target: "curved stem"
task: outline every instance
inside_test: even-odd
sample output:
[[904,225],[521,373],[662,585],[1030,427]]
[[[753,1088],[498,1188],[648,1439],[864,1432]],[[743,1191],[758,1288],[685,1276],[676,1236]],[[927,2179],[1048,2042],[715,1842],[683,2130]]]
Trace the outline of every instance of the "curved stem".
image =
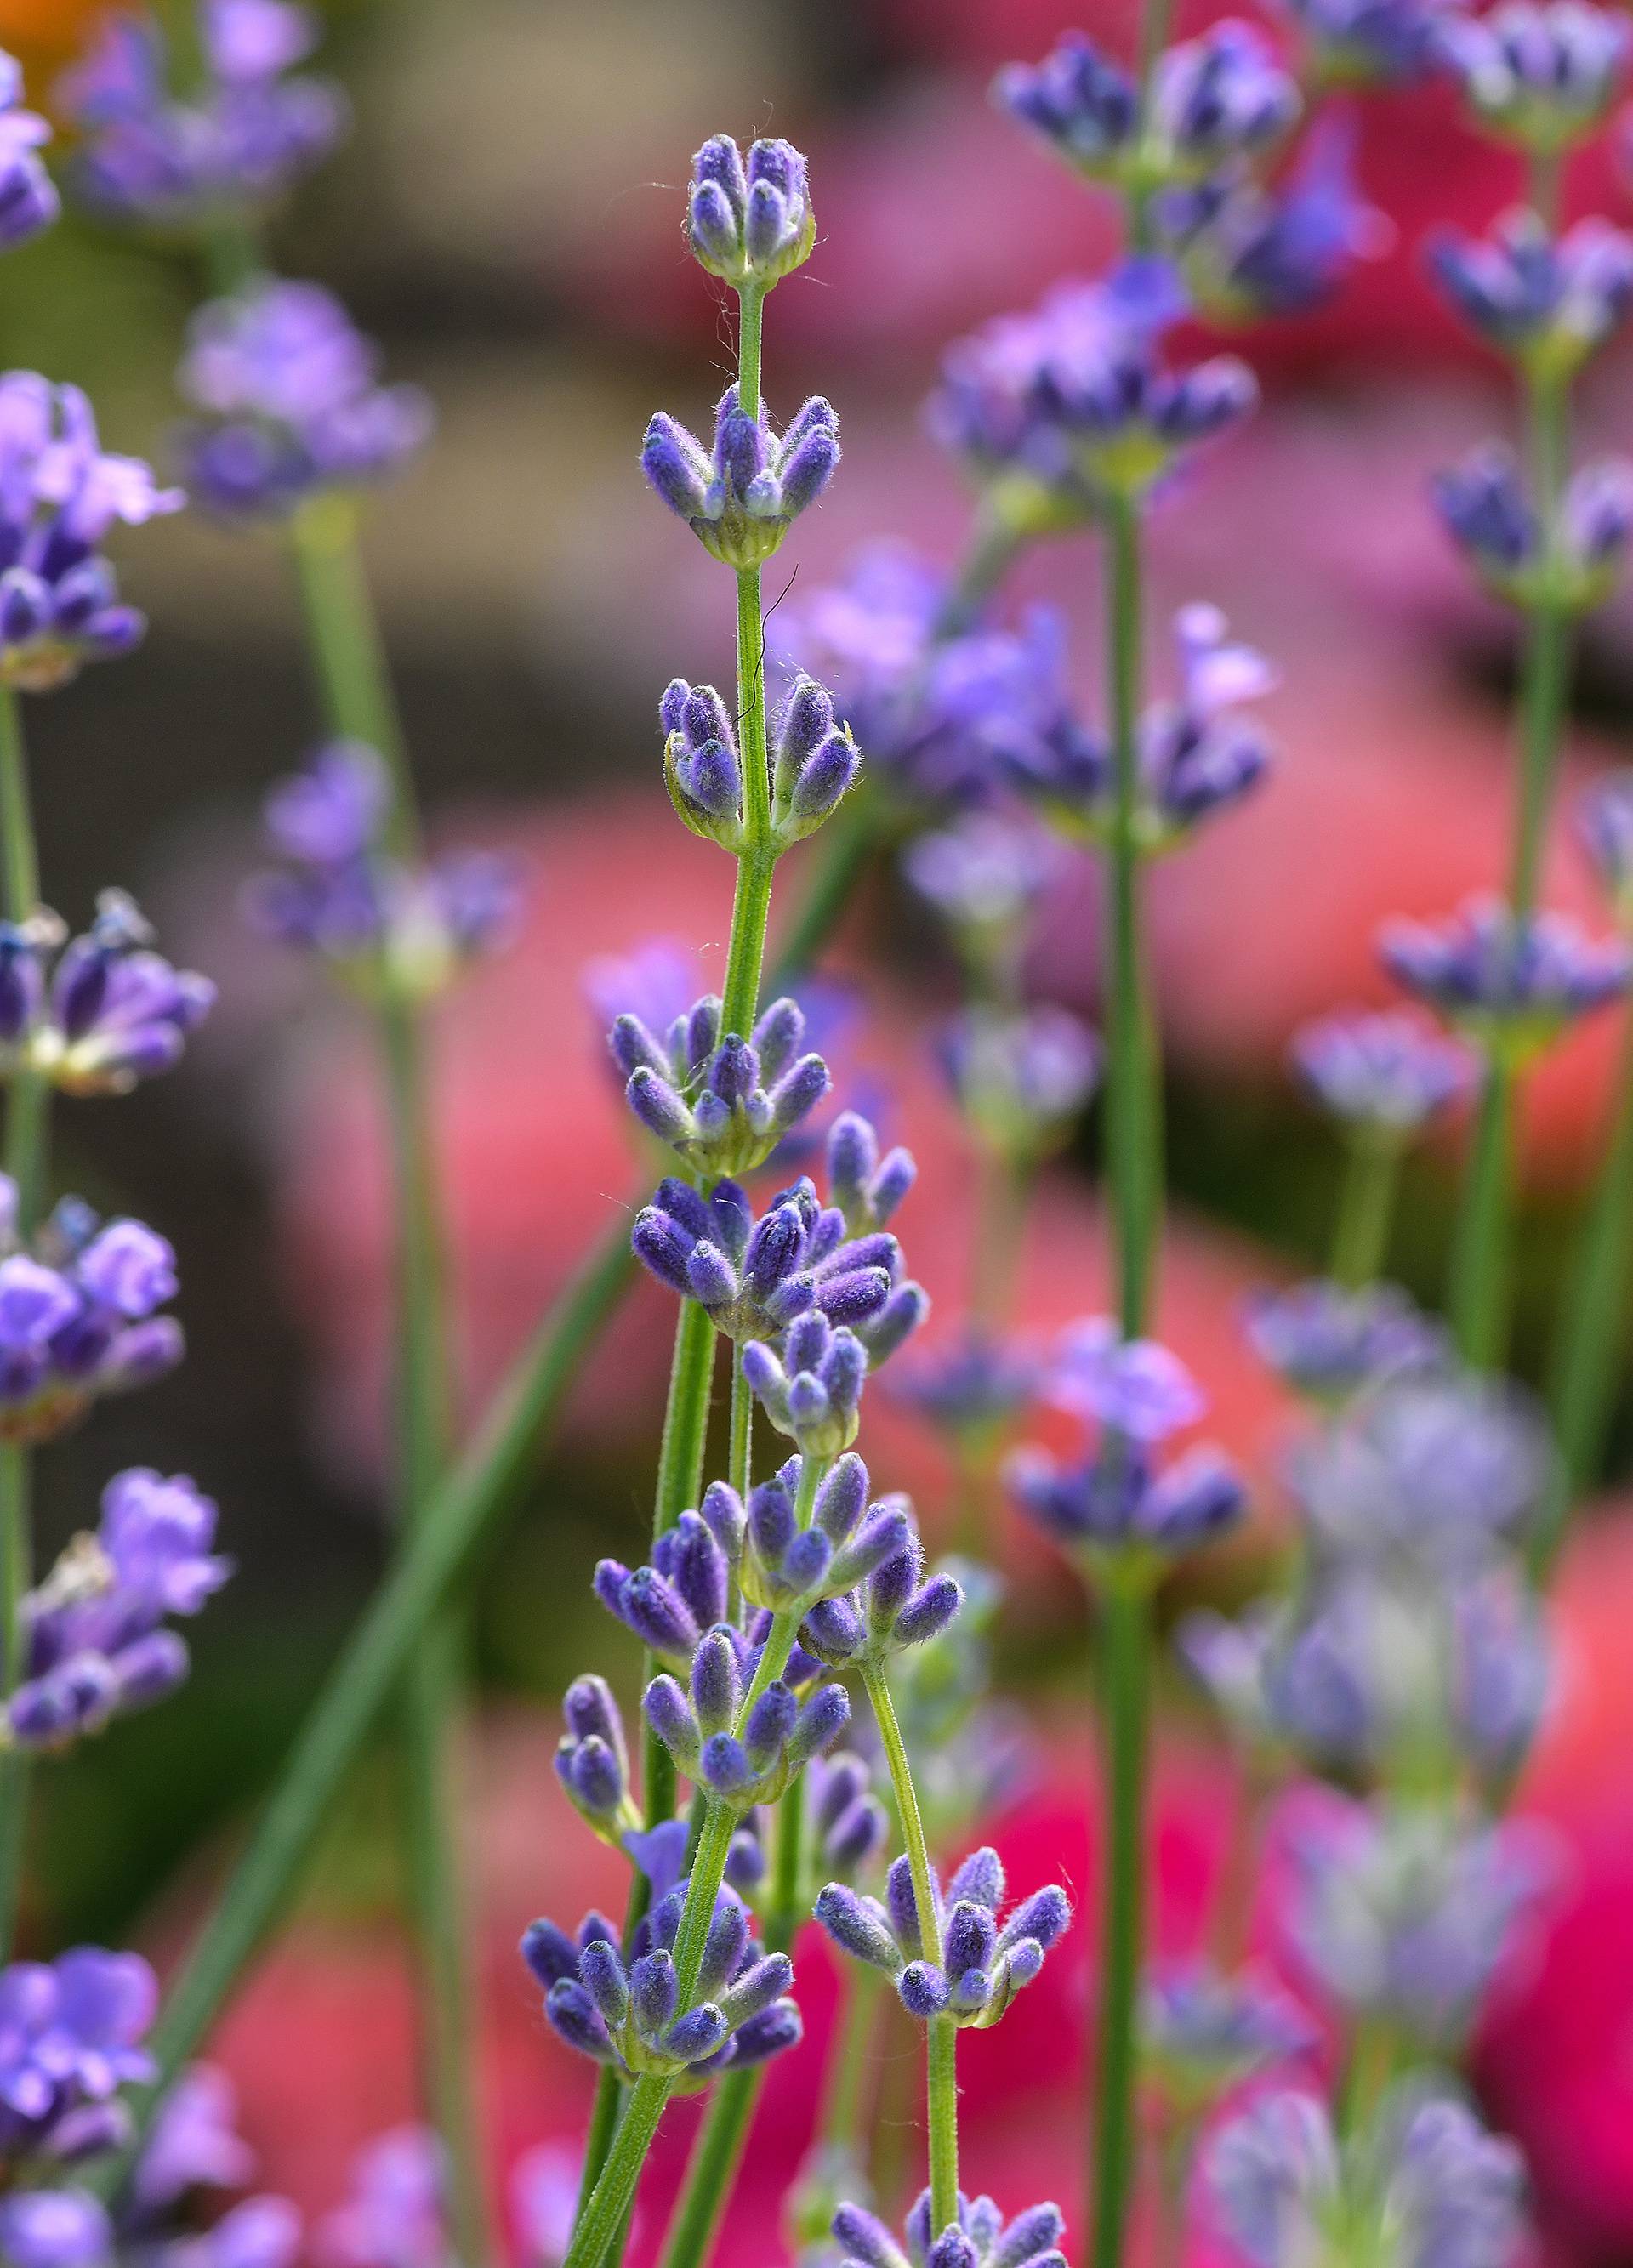
[[[942,1958],[941,1923],[927,1845],[907,1754],[883,1670],[876,1662],[865,1665],[861,1674],[879,1730],[907,1853],[919,1918],[923,1958],[939,1967]],[[956,2068],[957,2024],[950,2014],[932,2016],[927,2026],[927,2099],[932,2234],[937,2235],[957,2223],[958,2174],[957,2094]]]
[[1400,1144],[1361,1133],[1349,1145],[1330,1263],[1331,1279],[1348,1291],[1359,1291],[1373,1284],[1384,1270],[1399,1179],[1401,1153]]
[[1095,2166],[1094,2268],[1117,2268],[1121,2259],[1135,2169],[1136,2021],[1144,1921],[1144,1802],[1149,1700],[1150,1599],[1142,1582],[1108,1585],[1103,1608],[1107,1819],[1105,1851]]

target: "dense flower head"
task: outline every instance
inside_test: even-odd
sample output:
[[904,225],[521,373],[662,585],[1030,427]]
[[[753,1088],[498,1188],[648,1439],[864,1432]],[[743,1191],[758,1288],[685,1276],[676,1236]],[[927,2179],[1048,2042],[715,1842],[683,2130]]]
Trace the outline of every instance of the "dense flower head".
[[151,948],[153,933],[128,895],[110,889],[98,896],[96,918],[87,932],[68,942],[65,924],[44,909],[20,924],[0,923],[0,1077],[25,1068],[69,1093],[84,1095],[126,1093],[143,1079],[173,1067],[183,1051],[186,1037],[208,1014],[216,988],[203,976],[176,969]]
[[453,851],[417,864],[396,852],[391,840],[394,793],[385,758],[360,740],[334,740],[317,750],[304,770],[282,781],[267,799],[264,819],[270,847],[285,863],[251,884],[247,912],[262,934],[320,957],[347,982],[367,994],[425,998],[445,988],[469,961],[503,946],[516,926],[520,901],[517,866],[504,855]]
[[1032,2206],[1007,2221],[994,2201],[985,2194],[972,2199],[958,2192],[957,2223],[938,2234],[931,2227],[931,2192],[926,2189],[907,2215],[902,2244],[875,2214],[854,2204],[842,2204],[833,2217],[831,2233],[842,2254],[843,2268],[1066,2268],[1061,2245],[1066,2223],[1059,2207],[1048,2202]]
[[1193,2116],[1245,2080],[1275,2065],[1309,2054],[1319,2037],[1308,2016],[1271,1977],[1251,1969],[1228,1975],[1200,1959],[1164,1965],[1149,1977],[1142,1992],[1140,2019],[1141,2050],[1145,2073],[1166,2102],[1183,2115]]
[[1538,155],[1549,156],[1569,147],[1592,129],[1607,111],[1624,74],[1629,46],[1628,26],[1618,14],[1580,0],[1503,0],[1484,13],[1449,13],[1439,29],[1438,48],[1477,118],[1496,134]]
[[780,1610],[847,1593],[914,1542],[915,1532],[910,1503],[899,1493],[872,1499],[868,1470],[861,1457],[847,1450],[825,1472],[794,1457],[750,1491],[746,1504],[726,1483],[713,1483],[705,1496],[700,1516],[746,1599],[757,1606]]
[[1558,237],[1532,211],[1518,209],[1498,218],[1481,239],[1446,231],[1430,240],[1430,269],[1451,305],[1476,334],[1539,376],[1559,381],[1572,373],[1617,328],[1633,300],[1633,238],[1600,217],[1584,218]]
[[[1181,683],[1178,698],[1149,708],[1140,724],[1134,833],[1138,848],[1150,856],[1177,848],[1206,819],[1238,803],[1262,780],[1270,759],[1262,735],[1237,714],[1240,705],[1272,692],[1279,680],[1274,667],[1251,647],[1229,643],[1226,618],[1213,606],[1193,603],[1179,609],[1173,624]],[[1009,763],[1012,782],[1074,838],[1098,844],[1109,843],[1115,828],[1117,800],[1114,757],[1109,740],[1067,722],[1060,729],[1017,749]]]
[[51,136],[48,122],[22,107],[23,82],[20,66],[10,54],[0,50],[0,248],[8,248],[28,240],[55,221],[61,209],[57,193],[38,153]]
[[997,1440],[1038,1394],[1045,1366],[1036,1348],[1018,1340],[997,1336],[972,1324],[933,1348],[925,1349],[894,1370],[888,1387],[890,1397],[915,1411],[938,1431],[972,1446]]
[[824,1874],[853,1881],[869,1870],[883,1851],[889,1834],[889,1817],[883,1803],[872,1789],[870,1767],[866,1758],[843,1749],[828,1756],[814,1758],[807,1768],[808,1809],[816,1867]]
[[233,1563],[212,1553],[218,1508],[183,1476],[167,1479],[144,1468],[117,1475],[104,1491],[99,1531],[76,1538],[45,1580],[21,1602],[22,1675],[0,1713],[0,1742],[52,1749],[106,1725],[112,1718],[166,1697],[186,1677],[188,1647],[165,1617],[195,1615],[230,1576]]
[[1292,1066],[1311,1096],[1341,1123],[1373,1139],[1402,1139],[1421,1130],[1468,1094],[1474,1079],[1477,1063],[1466,1046],[1440,1034],[1412,1012],[1395,1011],[1340,1012],[1305,1025],[1296,1033],[1289,1053]]
[[1003,2016],[1018,1990],[1038,1976],[1046,1951],[1064,1934],[1071,1916],[1066,1892],[1053,1884],[1030,1895],[1001,1918],[1007,1895],[1004,1871],[996,1852],[985,1846],[964,1859],[944,1889],[932,1872],[931,1888],[936,1908],[934,1933],[925,1931],[907,1857],[898,1856],[889,1870],[884,1900],[861,1894],[841,1882],[829,1882],[816,1899],[816,1917],[842,1951],[890,1976],[907,2012],[921,2021],[950,2012],[961,2027],[988,2029]]
[[839,461],[838,417],[831,405],[820,396],[809,399],[780,436],[763,401],[754,416],[743,407],[735,384],[728,387],[716,408],[713,447],[706,449],[689,430],[661,411],[652,417],[642,447],[641,467],[653,490],[695,533],[713,558],[741,571],[758,566],[775,553],[794,520],[822,495]]
[[922,1545],[911,1523],[891,1550],[876,1549],[873,1564],[855,1587],[827,1597],[813,1608],[801,1626],[801,1643],[809,1652],[832,1668],[860,1668],[882,1663],[941,1638],[959,1616],[965,1594],[957,1576],[945,1568],[927,1572]]
[[1003,316],[949,350],[928,414],[935,436],[967,461],[986,491],[991,507],[1019,534],[1077,526],[1114,493],[1134,496],[1147,491],[1187,447],[1228,427],[1253,406],[1257,390],[1250,371],[1234,357],[1216,357],[1180,372],[1166,366],[1160,347],[1164,333],[1187,308],[1177,271],[1164,259],[1130,259],[1107,279],[1057,287],[1029,314]]
[[53,1962],[17,1962],[0,1970],[0,2159],[10,2164],[33,2159],[63,2161],[121,2145],[128,2132],[128,2118],[117,2098],[121,2088],[151,2078],[153,2066],[141,2046],[155,2014],[159,1991],[152,1970],[140,1957],[86,1946],[62,1954]]
[[598,2061],[613,2063],[628,2075],[658,2071],[689,2092],[728,2067],[749,2069],[797,2042],[802,2031],[797,2007],[786,1997],[793,1967],[784,1954],[763,1955],[751,1934],[750,1917],[734,1892],[723,1889],[717,1896],[697,1984],[698,1999],[686,2009],[678,2008],[679,1983],[673,1954],[687,1886],[683,1880],[659,1899],[624,1949],[615,1927],[598,1914],[588,1915],[573,1937],[545,1919],[533,1923],[522,1939],[522,1958],[546,1990],[545,2015],[565,2043]]
[[1197,308],[1217,321],[1245,322],[1307,313],[1330,298],[1360,261],[1381,257],[1394,242],[1393,225],[1360,193],[1353,168],[1356,134],[1353,120],[1331,114],[1316,122],[1287,176],[1270,188],[1248,172],[1216,175],[1190,187],[1164,192],[1156,202],[1155,215],[1163,248],[1177,262]]
[[776,1429],[794,1441],[803,1455],[832,1458],[851,1447],[859,1426],[861,1401],[868,1367],[867,1351],[861,1340],[845,1326],[836,1327],[817,1309],[795,1317],[784,1332],[781,1352],[765,1342],[750,1341],[739,1357],[745,1378],[757,1401]]
[[983,1147],[1023,1167],[1031,1166],[1064,1145],[1098,1084],[1102,1051],[1096,1035],[1068,1010],[1049,1004],[1014,1012],[975,1005],[946,1020],[936,1038],[937,1060],[972,1138]]
[[1009,65],[996,78],[994,95],[1001,107],[1039,135],[1076,169],[1091,178],[1135,182],[1146,188],[1204,178],[1232,162],[1264,153],[1290,129],[1301,108],[1298,91],[1260,32],[1244,21],[1226,18],[1197,38],[1169,47],[1158,59],[1145,113],[1132,78],[1082,33],[1068,33],[1038,66]]
[[181,389],[202,416],[182,428],[179,444],[189,488],[201,502],[226,519],[279,518],[323,493],[371,485],[392,474],[417,453],[429,435],[432,417],[425,396],[415,387],[380,385],[376,348],[355,328],[340,301],[320,285],[299,282],[261,282],[201,308],[193,319],[179,376]]
[[883,1225],[912,1182],[905,1152],[890,1152],[868,1180],[869,1213],[859,1212],[850,1172],[858,1147],[854,1113],[836,1119],[827,1139],[831,1201],[824,1204],[809,1175],[778,1192],[757,1215],[740,1185],[723,1180],[706,1197],[688,1182],[667,1178],[636,1219],[632,1241],[638,1258],[660,1281],[705,1307],[717,1328],[736,1340],[774,1340],[795,1317],[812,1308],[856,1333],[876,1368],[921,1323],[929,1306],[921,1286],[902,1280],[900,1245],[883,1226],[862,1226],[868,1218]]
[[1363,1778],[1390,1777],[1395,1785],[1437,1785],[1448,1764],[1467,1764],[1477,1781],[1488,1786],[1522,1762],[1541,1719],[1550,1685],[1550,1655],[1537,1609],[1512,1570],[1493,1569],[1443,1587],[1406,1582],[1371,1569],[1341,1567],[1312,1581],[1295,1608],[1259,1607],[1231,1621],[1206,1609],[1186,1618],[1176,1637],[1179,1656],[1219,1709],[1234,1737],[1251,1749],[1295,1756],[1315,1769]]
[[1633,927],[1633,772],[1620,771],[1606,777],[1584,792],[1578,800],[1575,815],[1579,836],[1599,879],[1621,922]]
[[182,1353],[180,1326],[158,1312],[176,1292],[175,1255],[167,1241],[133,1219],[103,1220],[81,1200],[65,1197],[37,1233],[25,1243],[16,1231],[16,1184],[0,1174],[0,1440],[31,1445],[48,1440],[77,1420],[99,1395],[145,1383],[173,1367]]
[[787,140],[763,137],[751,144],[745,158],[732,136],[713,136],[693,157],[685,232],[693,254],[706,269],[740,290],[768,288],[808,260],[815,240],[816,218],[809,199],[807,161]]
[[831,1081],[822,1057],[803,1048],[806,1019],[795,999],[783,995],[762,1012],[749,1039],[722,1031],[720,998],[710,994],[698,1000],[661,1034],[654,1033],[633,1012],[618,1015],[608,1037],[614,1061],[626,1077],[626,1102],[641,1124],[698,1172],[713,1176],[746,1173],[762,1163],[825,1097]]
[[307,10],[273,0],[206,0],[199,13],[197,48],[201,74],[185,97],[171,92],[168,46],[159,22],[151,14],[109,11],[95,26],[86,55],[57,83],[56,97],[83,136],[75,165],[75,181],[85,200],[104,216],[165,227],[204,227],[233,212],[259,211],[279,198],[330,153],[347,123],[344,99],[332,83],[306,75],[289,75],[316,43],[316,24]]
[[1060,617],[1046,607],[1032,608],[1014,630],[965,610],[946,577],[903,545],[875,542],[857,553],[844,580],[802,599],[795,590],[768,628],[791,657],[831,688],[837,715],[865,753],[871,782],[912,806],[987,803],[1005,783],[1007,758],[1055,725],[1069,703]]
[[1622,939],[1592,939],[1568,916],[1546,911],[1517,920],[1503,900],[1482,895],[1469,901],[1439,924],[1400,918],[1386,924],[1380,934],[1380,957],[1397,982],[1493,1054],[1511,1064],[1524,1064],[1541,1053],[1572,1023],[1622,997],[1633,975],[1633,949]]
[[52,690],[69,681],[85,662],[115,658],[134,649],[145,631],[144,616],[119,601],[115,573],[100,548],[116,522],[138,525],[181,507],[181,491],[159,488],[145,462],[101,450],[91,401],[76,386],[55,387],[33,372],[12,372],[0,377],[0,680],[32,692]]
[[1286,1845],[1294,1874],[1285,1920],[1291,1943],[1315,1984],[1350,2016],[1384,2020],[1424,2047],[1443,2048],[1460,2042],[1555,1871],[1551,1847],[1537,1830],[1517,1822],[1464,1828],[1440,1809],[1355,1800],[1312,1790],[1288,1829]]
[[1430,74],[1440,63],[1439,28],[1444,18],[1460,4],[1460,0],[1282,0],[1304,38],[1317,79],[1328,86],[1367,86],[1410,83]]
[[1608,598],[1619,579],[1633,522],[1633,468],[1624,460],[1599,460],[1578,469],[1565,486],[1550,535],[1545,535],[1516,458],[1503,446],[1490,443],[1472,452],[1460,465],[1437,475],[1431,486],[1434,502],[1449,534],[1492,594],[1522,609],[1547,603],[1575,613],[1592,608]]
[[1326,2106],[1313,2095],[1289,2091],[1262,2095],[1209,2139],[1203,2171],[1217,2225],[1235,2256],[1251,2268],[1339,2268],[1339,2264],[1366,2260],[1385,2268],[1505,2268],[1518,2254],[1524,2232],[1524,2168],[1516,2146],[1489,2133],[1462,2101],[1421,2082],[1400,2084],[1384,2102],[1369,2128],[1341,2145]]
[[1283,1289],[1256,1293],[1246,1307],[1247,1332],[1255,1352],[1290,1386],[1320,1405],[1341,1405],[1363,1390],[1408,1373],[1444,1366],[1450,1356],[1445,1328],[1422,1312],[1400,1287],[1385,1283],[1354,1288],[1320,1278]]
[[[691,830],[739,855],[751,844],[741,760],[732,719],[716,689],[676,679],[667,688],[659,708],[665,740],[665,782],[676,813]],[[768,749],[772,844],[780,851],[815,832],[831,814],[858,776],[861,761],[853,737],[843,725],[836,725],[831,696],[810,677],[799,677],[772,721]]]
[[740,1633],[722,1623],[704,1633],[693,1656],[686,1687],[665,1671],[649,1683],[642,1703],[647,1723],[679,1768],[711,1797],[737,1815],[780,1800],[811,1759],[833,1745],[849,1723],[849,1701],[842,1686],[822,1683],[799,1695],[786,1677],[772,1679],[750,1701]]
[[1286,1476],[1315,1548],[1324,1554],[1436,1576],[1484,1568],[1525,1539],[1545,1498],[1553,1472],[1551,1445],[1540,1417],[1516,1389],[1475,1378],[1448,1374],[1390,1381],[1353,1403],[1339,1422],[1304,1439],[1289,1460]]

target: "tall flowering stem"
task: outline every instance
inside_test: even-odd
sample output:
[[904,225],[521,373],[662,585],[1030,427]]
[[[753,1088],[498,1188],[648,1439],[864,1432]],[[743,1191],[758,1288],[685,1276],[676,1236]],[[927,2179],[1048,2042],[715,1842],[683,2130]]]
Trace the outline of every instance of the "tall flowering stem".
[[[32,1452],[9,1441],[0,1445],[0,1698],[9,1695],[21,1681],[24,1671],[21,1602],[33,1580],[32,1519]],[[4,917],[18,924],[33,915],[40,901],[38,863],[20,704],[15,689],[0,685],[0,828],[4,835],[0,872]],[[20,1070],[9,1080],[4,1167],[17,1187],[18,1229],[25,1234],[37,1224],[45,1167],[47,1086],[37,1077]],[[25,1839],[28,1764],[25,1751],[13,1749],[0,1754],[0,1964],[9,1958],[15,1933]]]
[[1098,2050],[1094,2163],[1095,2260],[1098,2268],[1116,2268],[1122,2254],[1137,2154],[1137,2017],[1144,1930],[1144,1833],[1152,1630],[1149,1589],[1141,1581],[1108,1583],[1102,1605],[1103,1687],[1106,1731]]
[[[909,1760],[883,1669],[871,1662],[862,1669],[862,1679],[878,1727],[909,1861],[926,1961],[939,1968],[942,1960],[941,1924],[927,1845]],[[956,2225],[958,2218],[958,2149],[956,2058],[957,2029],[953,2016],[944,2012],[929,2017],[927,2027],[927,2100],[931,2227],[941,2231]]]
[[[460,1883],[451,1746],[460,1686],[458,1625],[444,1613],[425,1634],[405,1681],[403,1704],[406,1864],[421,1969],[426,2099],[448,2153],[453,2220],[465,2257],[481,2258],[486,2242],[486,2210],[472,2086],[471,1999]],[[422,1012],[399,988],[387,988],[379,1016],[393,1155],[396,1345],[394,1377],[396,1476],[405,1530],[422,1521],[451,1454],[452,1414],[440,1185],[432,1134]],[[302,593],[318,688],[331,732],[379,749],[393,783],[387,837],[397,856],[410,859],[417,850],[419,825],[404,741],[358,538],[357,510],[349,498],[321,493],[298,509],[290,524],[290,544]]]

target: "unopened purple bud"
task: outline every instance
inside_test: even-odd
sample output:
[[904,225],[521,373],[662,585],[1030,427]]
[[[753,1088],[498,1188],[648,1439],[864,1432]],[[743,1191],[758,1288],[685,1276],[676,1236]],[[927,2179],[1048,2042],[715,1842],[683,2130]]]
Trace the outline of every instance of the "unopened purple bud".
[[546,1998],[545,2011],[548,2021],[564,2041],[579,2052],[603,2060],[611,2054],[610,2043],[604,2023],[587,1991],[575,1979],[564,1979],[551,1985]]
[[741,1699],[741,1682],[734,1639],[729,1631],[715,1629],[705,1633],[694,1655],[691,1678],[692,1701],[698,1722],[706,1735],[727,1729],[734,1722]]
[[620,2029],[628,2015],[631,2002],[630,1987],[618,1955],[611,1944],[597,1940],[585,1948],[580,1957],[580,1977],[610,2029]]
[[714,1793],[728,1798],[742,1795],[752,1786],[757,1776],[743,1743],[729,1733],[714,1734],[703,1744],[697,1769]]
[[803,1705],[787,1744],[789,1762],[796,1769],[831,1746],[845,1731],[850,1718],[850,1702],[842,1686],[824,1684]]
[[720,2007],[732,2029],[762,2013],[791,1988],[794,1976],[793,1965],[787,1954],[770,1954],[751,1965],[721,1996]]
[[1053,1884],[1037,1891],[1021,1903],[1009,1917],[998,1938],[999,1950],[1009,1950],[1024,1939],[1032,1939],[1046,1950],[1064,1933],[1070,1922],[1070,1904],[1064,1889]]
[[543,1918],[530,1925],[521,1939],[521,1950],[525,1962],[539,1982],[548,1988],[568,1978],[576,1979],[579,1970],[580,1948],[558,1925]]
[[862,1459],[853,1452],[846,1452],[836,1462],[818,1489],[813,1513],[814,1521],[837,1546],[852,1534],[866,1506],[869,1481],[868,1469]]
[[665,2053],[678,2062],[698,2063],[715,2054],[724,2043],[729,2031],[726,2018],[720,2009],[707,2004],[689,2011],[675,2022],[661,2042]]
[[636,2024],[643,2037],[655,2041],[673,2020],[678,1990],[677,1979],[673,1960],[667,1951],[660,1949],[646,1955],[635,1962],[628,1976]]
[[947,1977],[940,1968],[923,1960],[915,1960],[905,1966],[898,1980],[898,1991],[903,2005],[910,2014],[922,2021],[940,2014],[948,2005],[950,1992]]
[[662,1673],[649,1683],[643,1701],[643,1709],[654,1734],[678,1762],[688,1766],[698,1755],[701,1740],[699,1726],[685,1694],[674,1678]]
[[894,1976],[901,1967],[901,1955],[894,1938],[872,1901],[865,1900],[847,1886],[831,1881],[819,1894],[814,1910],[816,1919],[842,1950]]
[[892,1635],[896,1644],[905,1646],[922,1643],[939,1635],[950,1625],[963,1605],[963,1591],[951,1576],[943,1574],[932,1578],[912,1596],[896,1618]]

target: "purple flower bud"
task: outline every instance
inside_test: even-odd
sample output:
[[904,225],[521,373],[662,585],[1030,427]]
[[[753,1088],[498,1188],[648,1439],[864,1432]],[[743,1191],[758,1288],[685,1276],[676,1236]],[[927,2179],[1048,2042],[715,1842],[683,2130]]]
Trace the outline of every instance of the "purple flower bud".
[[635,2023],[643,2038],[654,2043],[660,2038],[674,2017],[678,1985],[674,1962],[668,1951],[659,1950],[645,1955],[634,1963],[628,1976]]
[[816,1918],[842,1950],[895,1977],[904,1964],[896,1940],[876,1901],[865,1899],[846,1886],[837,1881],[829,1883],[818,1896],[814,1911]]
[[908,2014],[924,2021],[942,2012],[948,2005],[950,1992],[946,1977],[940,1969],[924,1960],[915,1960],[905,1965],[897,1981],[898,1995]]

